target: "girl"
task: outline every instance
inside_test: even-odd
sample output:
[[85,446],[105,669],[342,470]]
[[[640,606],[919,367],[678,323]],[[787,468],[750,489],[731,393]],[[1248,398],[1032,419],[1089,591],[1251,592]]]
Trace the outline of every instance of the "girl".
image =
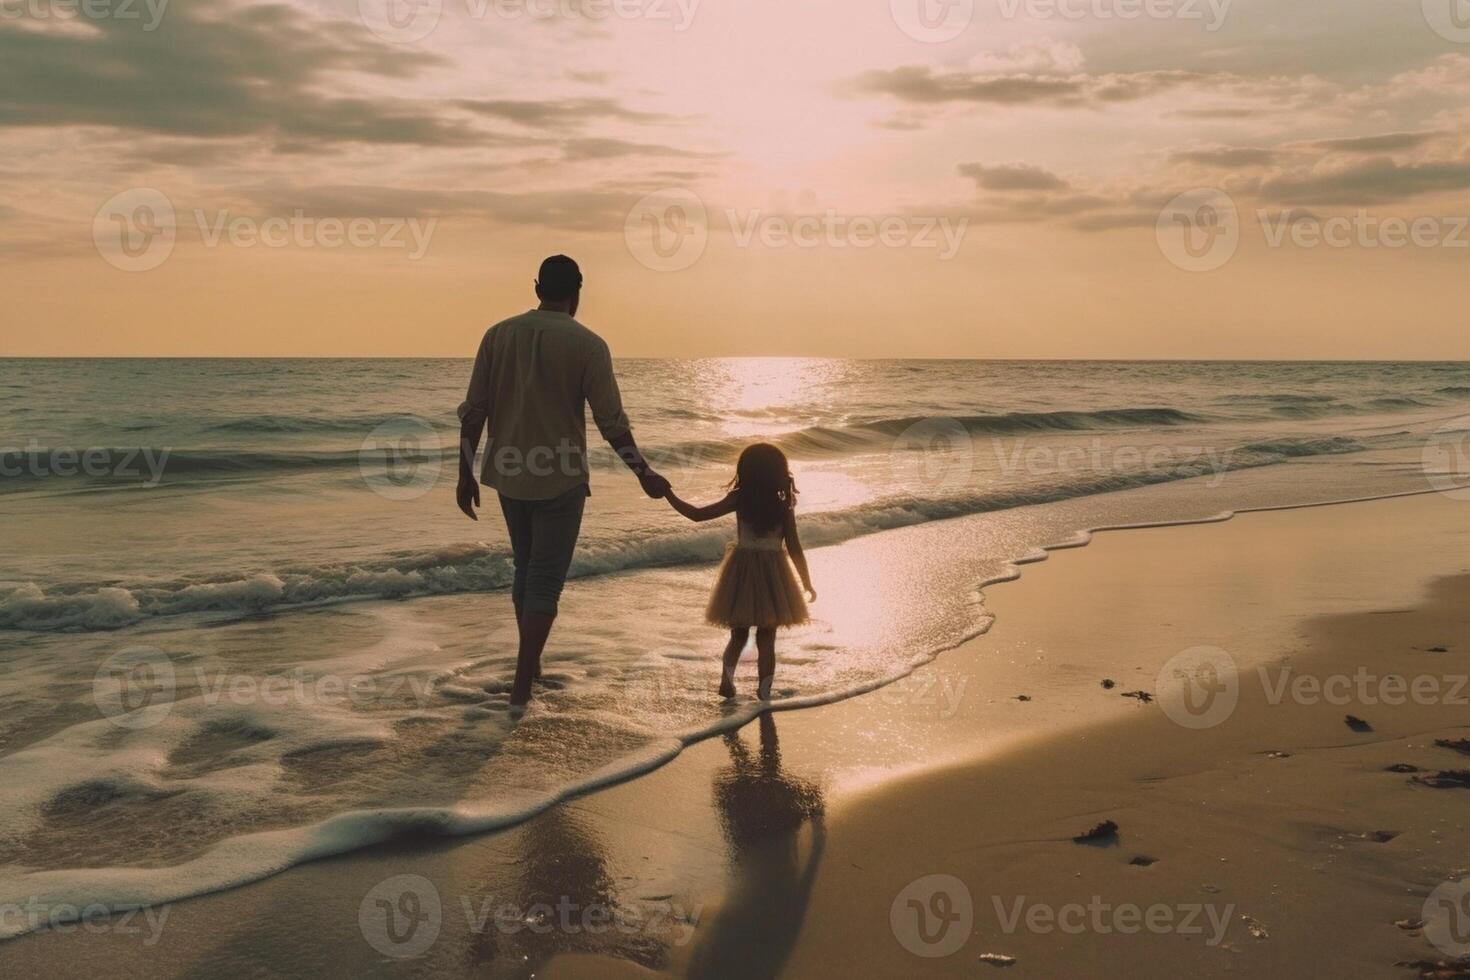
[[[760,699],[769,700],[775,667],[776,628],[808,622],[807,602],[817,600],[796,528],[795,503],[797,492],[786,457],[778,447],[763,443],[748,446],[739,457],[736,474],[724,499],[705,507],[693,507],[671,491],[666,495],[673,508],[691,521],[704,522],[734,512],[737,516],[737,538],[728,547],[705,615],[708,623],[730,629],[730,639],[723,656],[723,675],[719,693],[726,698],[735,697],[734,674],[752,628],[756,630]],[[808,597],[805,601],[792,568],[793,564]]]

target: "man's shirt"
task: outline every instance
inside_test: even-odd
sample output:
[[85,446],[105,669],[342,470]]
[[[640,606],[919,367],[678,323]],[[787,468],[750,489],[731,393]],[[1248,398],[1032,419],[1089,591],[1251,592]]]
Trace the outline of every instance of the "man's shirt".
[[462,422],[489,425],[480,481],[508,498],[528,500],[552,499],[587,481],[586,406],[591,406],[593,418],[602,436],[609,441],[630,431],[606,342],[566,313],[533,310],[490,327],[477,353],[467,395],[458,412]]

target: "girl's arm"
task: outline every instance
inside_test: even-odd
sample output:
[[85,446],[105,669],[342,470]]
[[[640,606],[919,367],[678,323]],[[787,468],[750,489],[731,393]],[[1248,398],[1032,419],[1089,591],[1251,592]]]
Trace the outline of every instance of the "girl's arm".
[[816,593],[812,586],[808,567],[797,529],[795,510],[787,510],[784,527],[784,538],[787,550],[796,569],[810,601],[816,602]]
[[704,522],[732,513],[736,508],[737,493],[733,491],[716,503],[702,507],[696,507],[682,500],[670,489],[665,497],[675,510],[691,521]]

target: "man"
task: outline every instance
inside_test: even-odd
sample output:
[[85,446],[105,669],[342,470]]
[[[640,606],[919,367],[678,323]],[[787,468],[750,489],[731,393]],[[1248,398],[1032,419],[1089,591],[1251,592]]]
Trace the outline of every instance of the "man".
[[[669,489],[668,481],[652,471],[636,447],[614,375],[609,348],[601,338],[575,320],[583,278],[576,263],[562,254],[543,261],[534,287],[540,307],[491,327],[480,344],[465,402],[458,409],[462,424],[457,506],[476,521],[480,481],[497,491],[510,538],[515,570],[512,594],[519,631],[518,660],[510,704],[522,707],[530,700],[532,681],[539,676],[541,655],[558,611],[558,603],[579,534],[585,501],[589,495],[585,409],[589,404],[599,432],[637,476],[649,498],[661,498]],[[489,435],[479,483],[475,479],[473,461],[488,421]]]

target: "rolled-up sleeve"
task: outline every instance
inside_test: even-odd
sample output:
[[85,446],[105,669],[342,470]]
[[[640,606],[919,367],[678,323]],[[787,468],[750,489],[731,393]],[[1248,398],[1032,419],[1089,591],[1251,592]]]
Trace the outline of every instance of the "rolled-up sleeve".
[[491,333],[487,332],[477,352],[465,400],[460,404],[457,414],[462,424],[467,423],[483,426],[488,417],[490,405],[490,383]]
[[588,361],[584,375],[584,393],[595,423],[603,438],[609,441],[630,432],[630,422],[623,408],[621,397],[613,369],[610,350],[605,343],[598,343]]

